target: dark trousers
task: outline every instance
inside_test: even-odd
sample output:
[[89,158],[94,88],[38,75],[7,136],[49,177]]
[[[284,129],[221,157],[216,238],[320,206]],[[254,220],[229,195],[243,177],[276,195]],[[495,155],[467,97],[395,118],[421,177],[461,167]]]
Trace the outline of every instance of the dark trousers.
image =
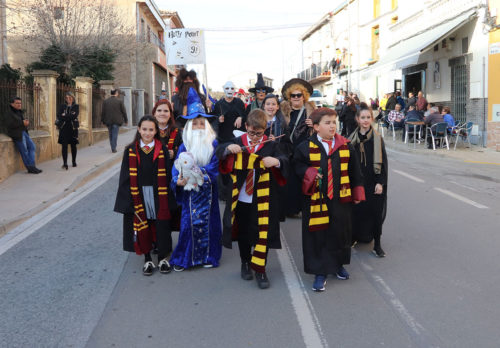
[[[258,239],[258,217],[251,204],[242,202],[238,202],[235,213],[235,217],[238,227],[238,246],[242,263],[251,261],[252,253],[252,248],[256,243]],[[268,249],[266,251],[266,264],[267,260]]]
[[109,136],[110,144],[112,151],[116,151],[118,134],[119,132],[119,128],[120,126],[116,124],[112,124],[114,125],[108,125]]
[[[62,144],[62,153],[63,163],[66,164],[67,164],[68,149],[68,144]],[[76,144],[72,144],[74,143],[70,144],[71,148],[72,161],[74,165],[75,163],[76,165],[77,148]]]

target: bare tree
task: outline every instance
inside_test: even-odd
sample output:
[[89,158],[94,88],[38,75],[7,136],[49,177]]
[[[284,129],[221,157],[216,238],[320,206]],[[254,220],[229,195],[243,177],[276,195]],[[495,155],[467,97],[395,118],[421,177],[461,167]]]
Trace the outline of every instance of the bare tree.
[[7,8],[18,13],[18,23],[11,23],[14,32],[23,39],[27,54],[39,55],[40,50],[52,46],[58,47],[65,58],[65,71],[69,73],[73,64],[78,63],[84,52],[102,48],[112,49],[115,54],[120,54],[132,48],[130,40],[123,40],[133,34],[133,25],[126,21],[127,15],[119,7],[115,6],[113,0],[7,0]]

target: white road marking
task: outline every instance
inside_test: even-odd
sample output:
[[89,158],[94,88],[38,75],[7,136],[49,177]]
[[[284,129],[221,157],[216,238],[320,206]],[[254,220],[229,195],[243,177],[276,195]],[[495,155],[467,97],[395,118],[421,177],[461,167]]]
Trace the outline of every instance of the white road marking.
[[402,302],[398,298],[394,292],[383,279],[383,278],[376,274],[371,266],[361,260],[356,254],[357,254],[355,250],[353,250],[353,255],[360,264],[363,271],[369,279],[370,281],[381,294],[385,301],[389,304],[410,330],[416,342],[418,347],[439,347],[439,339],[426,330],[409,312]]
[[0,256],[2,255],[11,248],[35,232],[70,207],[92,192],[107,181],[110,178],[118,172],[120,165],[118,164],[103,173],[68,195],[41,212],[35,215],[0,238]]
[[420,183],[424,183],[425,181],[419,178],[405,172],[393,169],[392,171],[408,178],[415,181]]
[[328,344],[324,336],[317,316],[301,277],[283,233],[281,234],[282,249],[277,249],[278,258],[290,295],[294,309],[301,331],[305,345],[312,348],[321,347],[328,347]]
[[434,189],[449,196],[458,200],[476,207],[476,208],[483,209],[488,209],[490,208],[486,206],[471,200],[467,198],[450,191],[441,188],[435,187]]

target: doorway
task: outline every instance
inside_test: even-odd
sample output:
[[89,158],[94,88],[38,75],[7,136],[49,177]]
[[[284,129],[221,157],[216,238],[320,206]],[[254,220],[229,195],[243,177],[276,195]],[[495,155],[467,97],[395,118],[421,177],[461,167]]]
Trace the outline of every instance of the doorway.
[[413,92],[415,96],[419,93],[417,92],[422,90],[422,72],[420,71],[415,73],[404,75],[404,79],[405,97],[407,97],[409,92]]

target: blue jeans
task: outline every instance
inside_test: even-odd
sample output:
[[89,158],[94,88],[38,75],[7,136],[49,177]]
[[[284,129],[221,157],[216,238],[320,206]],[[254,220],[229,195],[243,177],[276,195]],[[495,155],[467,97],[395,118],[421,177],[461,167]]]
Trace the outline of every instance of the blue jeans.
[[14,142],[22,158],[22,160],[26,168],[30,167],[35,166],[35,153],[36,149],[34,143],[25,130],[22,134],[22,139]]
[[112,151],[116,151],[118,134],[119,134],[119,128],[120,126],[116,124],[112,124],[114,125],[108,125],[109,137],[111,147]]

